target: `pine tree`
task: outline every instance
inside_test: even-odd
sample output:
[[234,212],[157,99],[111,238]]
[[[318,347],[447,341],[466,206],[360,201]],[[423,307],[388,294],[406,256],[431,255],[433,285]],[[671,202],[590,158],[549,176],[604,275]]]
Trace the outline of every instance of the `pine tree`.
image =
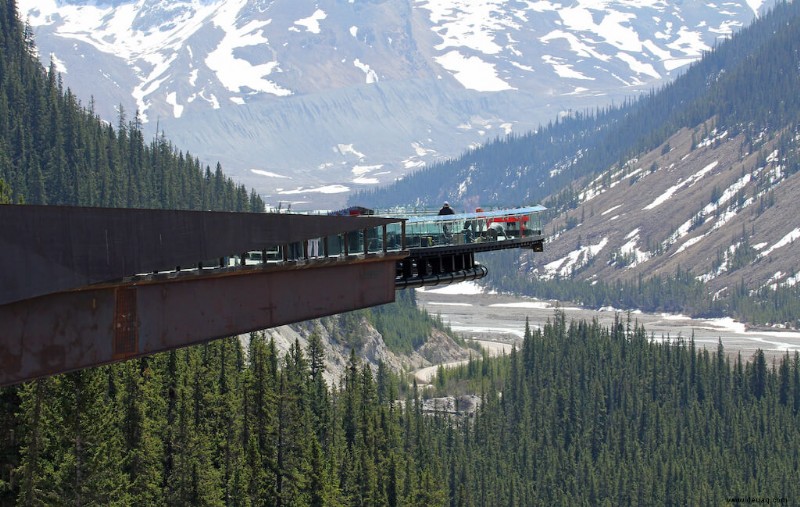
[[21,459],[17,474],[19,485],[18,504],[26,506],[43,505],[59,500],[51,489],[55,479],[55,463],[61,444],[59,434],[55,431],[59,422],[57,408],[52,402],[53,398],[50,392],[54,387],[54,379],[46,378],[26,383],[19,388],[21,433],[20,451]]
[[275,486],[276,502],[278,506],[306,505],[310,503],[309,478],[311,474],[311,463],[312,451],[310,441],[314,438],[311,426],[311,416],[308,404],[307,378],[309,371],[298,342],[295,342],[286,357],[285,366],[279,374],[277,408],[277,425],[274,441],[277,456]]
[[264,333],[251,333],[249,349],[249,367],[246,372],[244,385],[243,404],[244,415],[243,432],[245,439],[247,463],[250,471],[248,490],[248,497],[253,505],[257,505],[267,498],[275,499],[275,476],[277,468],[273,442],[277,424],[277,361],[274,341],[267,344]]
[[14,468],[19,467],[20,453],[18,439],[16,418],[20,408],[19,387],[14,386],[0,389],[0,505],[13,504],[17,491],[17,480],[14,474]]
[[310,397],[309,405],[313,419],[313,426],[317,440],[321,443],[327,443],[330,431],[330,420],[328,394],[328,386],[324,377],[325,370],[324,359],[325,352],[319,335],[315,330],[309,337],[308,341],[307,352],[310,375],[309,393]]
[[119,376],[116,403],[119,410],[124,416],[121,422],[123,438],[127,455],[124,461],[124,467],[130,486],[130,499],[133,504],[142,505],[165,505],[163,491],[164,475],[164,445],[161,439],[166,418],[166,404],[161,392],[162,381],[159,374],[158,361],[152,358],[143,358],[119,364],[115,369]]
[[755,354],[755,358],[752,369],[751,368],[750,383],[751,393],[758,399],[762,398],[766,392],[767,374],[766,360],[762,350],[758,349]]
[[223,505],[220,473],[213,463],[213,442],[210,437],[208,416],[208,408],[203,399],[207,380],[200,356],[202,351],[198,348],[192,348],[179,352],[179,359],[185,362],[185,366],[178,371],[179,375],[175,391],[175,411],[172,422],[167,429],[172,441],[167,444],[171,449],[169,474],[166,478],[166,503],[170,505]]
[[109,366],[78,371],[60,376],[54,382],[53,397],[59,400],[56,430],[60,436],[60,448],[56,451],[52,465],[54,470],[53,482],[48,485],[49,495],[60,502],[78,505],[88,504],[105,505],[126,505],[130,503],[128,479],[120,466],[124,461],[123,444],[119,418],[110,388],[111,382]]
[[[0,177],[0,204],[11,204],[11,193],[10,188]],[[2,152],[0,152],[0,156],[2,156]]]

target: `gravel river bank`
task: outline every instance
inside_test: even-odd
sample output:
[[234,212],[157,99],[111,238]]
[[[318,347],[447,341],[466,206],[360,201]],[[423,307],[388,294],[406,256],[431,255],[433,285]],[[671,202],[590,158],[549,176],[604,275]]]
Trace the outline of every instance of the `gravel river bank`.
[[[439,315],[456,332],[467,339],[478,340],[494,354],[510,351],[511,345],[521,343],[527,316],[532,329],[539,328],[553,318],[557,306],[564,310],[568,320],[597,319],[604,326],[612,326],[616,314],[627,320],[627,312],[608,308],[599,311],[578,308],[568,303],[560,303],[500,294],[486,293],[474,282],[463,282],[440,288],[417,289],[417,304],[433,315]],[[745,325],[728,318],[718,319],[695,319],[680,315],[643,313],[631,311],[631,320],[644,325],[647,332],[657,340],[689,339],[693,334],[696,347],[716,352],[719,339],[729,354],[741,352],[743,360],[749,360],[758,348],[763,350],[769,362],[788,351],[791,355],[800,350],[800,331],[780,329],[748,329]]]

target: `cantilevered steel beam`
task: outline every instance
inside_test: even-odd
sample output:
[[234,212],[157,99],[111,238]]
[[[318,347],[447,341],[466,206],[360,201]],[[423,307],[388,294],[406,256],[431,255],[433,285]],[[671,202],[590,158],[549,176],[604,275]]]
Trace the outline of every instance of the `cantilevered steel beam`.
[[406,253],[352,257],[342,261],[323,260],[297,264],[259,266],[215,274],[189,273],[176,275],[174,279],[155,278],[144,282],[102,285],[48,295],[0,306],[0,385],[7,385],[35,378],[104,364],[238,334],[391,302],[395,300],[395,273],[397,263]]

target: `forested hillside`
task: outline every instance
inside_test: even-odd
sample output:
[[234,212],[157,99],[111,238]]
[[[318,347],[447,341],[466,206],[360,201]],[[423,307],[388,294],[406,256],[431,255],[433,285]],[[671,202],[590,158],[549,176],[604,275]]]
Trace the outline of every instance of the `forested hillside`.
[[213,170],[188,153],[182,153],[162,136],[147,142],[143,137],[140,124],[135,112],[130,120],[120,106],[117,128],[101,121],[93,111],[94,104],[81,105],[69,89],[64,89],[53,64],[46,72],[35,56],[36,48],[31,32],[18,21],[15,2],[7,0],[0,5],[0,121],[0,178],[10,186],[13,202],[36,204],[244,211],[263,211],[264,205],[259,196],[225,176],[220,165]]
[[479,392],[484,402],[471,419],[422,413],[420,394],[381,365],[375,373],[353,355],[339,385],[330,388],[321,377],[321,345],[318,339],[281,357],[264,337],[254,333],[247,352],[233,339],[30,383],[19,391],[21,459],[8,500],[17,495],[19,505],[63,504],[136,505],[547,505],[691,505],[724,504],[740,496],[792,500],[800,495],[795,450],[800,444],[800,356],[787,356],[771,366],[760,352],[752,363],[730,359],[721,347],[716,353],[698,352],[691,341],[651,343],[645,330],[621,321],[608,330],[591,323],[566,323],[562,311],[542,331],[528,332],[521,348],[502,360],[472,360],[462,368],[448,371],[440,384],[445,392]]

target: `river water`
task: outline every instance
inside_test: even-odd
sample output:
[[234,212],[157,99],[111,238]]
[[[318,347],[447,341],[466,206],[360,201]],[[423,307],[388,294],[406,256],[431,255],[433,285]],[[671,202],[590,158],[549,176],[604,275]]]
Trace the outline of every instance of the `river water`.
[[[627,320],[627,312],[610,308],[595,310],[581,309],[567,303],[560,303],[486,292],[474,282],[463,282],[439,288],[429,288],[417,289],[417,304],[433,315],[439,315],[455,332],[468,339],[478,340],[494,354],[510,351],[512,345],[521,343],[527,316],[532,329],[543,326],[548,320],[552,320],[557,306],[565,311],[567,320],[590,320],[596,318],[603,326],[611,327],[617,313],[623,320]],[[643,324],[647,332],[656,340],[689,339],[693,334],[696,348],[706,347],[710,353],[715,353],[720,339],[727,353],[737,354],[741,352],[743,360],[749,360],[758,349],[763,350],[770,364],[774,357],[783,355],[788,351],[791,355],[800,350],[800,332],[792,330],[772,329],[747,329],[745,325],[729,318],[717,319],[695,319],[680,315],[643,313],[639,311],[630,313],[631,321]]]

